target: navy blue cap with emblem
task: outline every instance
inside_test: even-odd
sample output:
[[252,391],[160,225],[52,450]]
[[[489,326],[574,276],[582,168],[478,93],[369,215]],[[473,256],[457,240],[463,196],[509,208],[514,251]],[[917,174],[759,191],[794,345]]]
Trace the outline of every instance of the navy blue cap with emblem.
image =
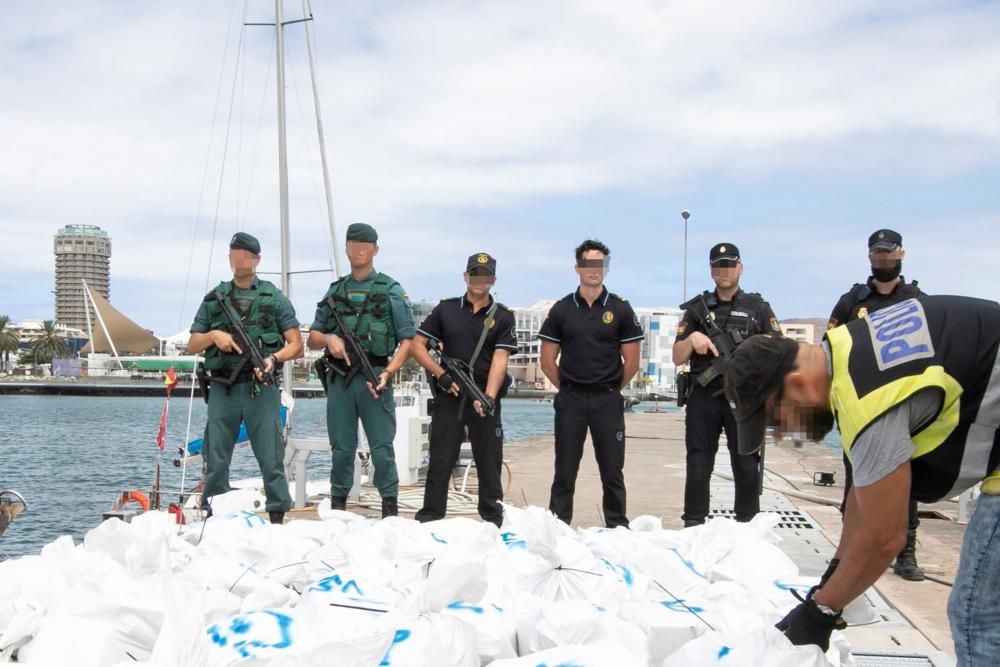
[[472,269],[481,268],[487,270],[492,275],[496,275],[496,259],[487,253],[483,252],[472,254],[468,259],[466,271],[468,272],[474,270]]
[[735,244],[723,242],[712,247],[710,251],[710,263],[713,264],[721,260],[731,260],[740,261],[740,255],[739,250]]
[[895,231],[890,229],[880,229],[875,232],[869,237],[868,242],[869,250],[882,249],[890,251],[895,250],[902,245],[902,235]]

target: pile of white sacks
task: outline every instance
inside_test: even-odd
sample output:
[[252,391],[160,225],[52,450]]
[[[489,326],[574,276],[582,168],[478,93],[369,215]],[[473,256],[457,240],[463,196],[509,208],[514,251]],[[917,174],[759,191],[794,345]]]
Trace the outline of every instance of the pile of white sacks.
[[761,515],[748,525],[721,519],[685,531],[663,530],[659,519],[645,515],[632,521],[631,529],[572,529],[541,508],[507,508],[503,528],[461,517],[427,524],[396,518],[380,521],[322,508],[319,521],[295,520],[277,526],[248,511],[221,512],[224,496],[215,499],[216,515],[206,522],[179,528],[165,512],[147,512],[129,524],[110,519],[89,532],[79,546],[66,536],[45,546],[40,554],[0,563],[0,660],[37,665],[232,665],[251,660],[260,665],[422,666],[659,665],[850,665],[849,648],[839,632],[825,656],[816,646],[794,647],[773,626],[796,602],[789,589],[807,590],[817,579],[803,576],[777,545],[773,515]]

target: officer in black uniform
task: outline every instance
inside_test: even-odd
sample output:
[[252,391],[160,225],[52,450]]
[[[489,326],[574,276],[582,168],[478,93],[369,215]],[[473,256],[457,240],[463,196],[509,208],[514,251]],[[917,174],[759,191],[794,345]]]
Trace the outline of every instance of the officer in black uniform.
[[609,292],[603,284],[609,265],[609,248],[598,241],[586,240],[575,250],[576,268],[580,283],[578,289],[557,302],[550,310],[538,334],[541,341],[541,364],[544,374],[559,390],[555,398],[555,470],[548,509],[567,524],[571,523],[576,479],[588,428],[591,434],[602,483],[604,516],[607,527],[628,526],[626,514],[626,493],[623,474],[625,437],[624,410],[621,392],[638,370],[640,343],[644,335],[633,310],[626,300]]
[[[917,280],[907,283],[901,273],[903,259],[905,254],[900,233],[889,229],[879,229],[868,238],[869,256],[872,274],[865,284],[855,284],[850,291],[840,297],[831,314],[828,329],[865,317],[869,313],[877,311],[910,298],[925,295],[917,286]],[[906,580],[921,581],[925,579],[924,570],[918,566],[916,559],[916,532],[919,525],[917,501],[910,499],[907,540],[903,550],[899,553],[893,565],[893,572]],[[853,468],[845,453],[845,489],[841,512],[845,510],[849,492],[853,484]]]
[[[486,252],[480,252],[469,257],[464,277],[468,287],[464,296],[442,300],[418,328],[411,351],[415,359],[434,376],[438,385],[434,402],[430,439],[430,460],[426,479],[423,508],[414,517],[421,522],[443,519],[446,514],[448,490],[453,469],[459,456],[464,429],[468,428],[479,485],[478,511],[482,519],[500,526],[503,518],[501,474],[503,436],[500,399],[506,394],[510,379],[507,374],[508,358],[518,350],[513,311],[493,299],[490,290],[496,279],[496,260]],[[428,342],[442,345],[445,354],[467,369],[471,367],[473,379],[489,398],[494,399],[494,413],[487,414],[480,402],[471,400],[461,389],[458,384],[430,354],[427,347]]]
[[[759,294],[741,291],[739,281],[743,268],[738,248],[731,243],[719,243],[710,249],[711,274],[717,289],[704,292],[681,306],[685,311],[678,328],[672,354],[674,364],[678,366],[691,361],[685,422],[686,476],[683,520],[685,527],[703,524],[709,512],[710,480],[722,430],[725,430],[735,484],[735,513],[737,521],[748,522],[759,512],[759,454],[739,455],[737,447],[737,427],[731,408],[724,395],[718,363],[713,371],[713,359],[720,358],[720,345],[734,347],[750,336],[765,332],[781,333],[780,326],[770,306]],[[724,333],[711,338],[711,321]],[[726,337],[720,342],[719,335]]]

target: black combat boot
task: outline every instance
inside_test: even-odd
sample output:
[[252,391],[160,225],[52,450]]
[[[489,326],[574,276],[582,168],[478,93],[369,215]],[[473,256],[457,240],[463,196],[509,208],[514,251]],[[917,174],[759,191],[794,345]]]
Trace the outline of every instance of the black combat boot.
[[269,519],[271,524],[283,524],[285,512],[281,511],[269,511]]
[[397,497],[384,497],[382,500],[382,518],[393,516],[398,516],[398,508]]
[[907,534],[907,541],[902,551],[898,554],[893,566],[893,573],[909,581],[923,581],[925,578],[924,570],[918,566],[915,555],[916,543],[916,530],[909,530]]
[[346,510],[346,497],[332,496],[331,499],[331,509],[336,510]]

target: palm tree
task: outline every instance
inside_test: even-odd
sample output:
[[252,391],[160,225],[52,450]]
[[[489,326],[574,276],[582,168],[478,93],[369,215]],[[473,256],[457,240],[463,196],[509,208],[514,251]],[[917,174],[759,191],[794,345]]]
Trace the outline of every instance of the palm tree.
[[49,363],[55,358],[64,357],[69,354],[69,348],[64,338],[59,335],[54,322],[50,320],[47,320],[42,322],[42,333],[32,342],[31,350],[35,358],[35,362],[40,364]]
[[0,369],[5,370],[9,370],[10,366],[10,356],[11,352],[18,352],[19,337],[9,326],[10,320],[8,316],[0,314]]

